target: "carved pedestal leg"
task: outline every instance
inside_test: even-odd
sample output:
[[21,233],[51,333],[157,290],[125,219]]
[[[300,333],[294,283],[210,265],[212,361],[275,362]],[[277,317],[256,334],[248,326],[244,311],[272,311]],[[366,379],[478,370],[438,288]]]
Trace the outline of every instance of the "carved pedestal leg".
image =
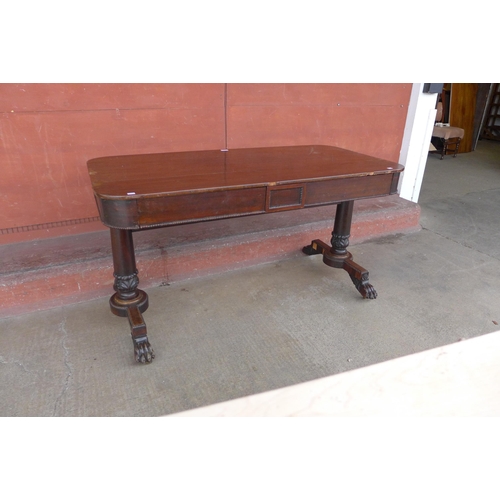
[[128,318],[134,347],[136,361],[143,363],[150,363],[155,356],[148,340],[146,326],[141,314],[148,309],[148,295],[142,290],[138,289],[139,280],[135,260],[132,232],[128,230],[110,229],[114,268],[114,288],[115,292],[109,301],[111,310],[115,315]]
[[346,250],[349,244],[350,231],[352,218],[353,201],[349,201],[338,204],[337,208],[333,232],[332,233],[331,246],[320,240],[315,240],[309,245],[303,248],[303,252],[308,255],[323,254],[323,262],[331,267],[340,268],[344,269],[349,275],[356,288],[364,298],[373,299],[377,298],[377,293],[374,288],[369,282],[369,272],[365,269],[353,261],[351,253]]

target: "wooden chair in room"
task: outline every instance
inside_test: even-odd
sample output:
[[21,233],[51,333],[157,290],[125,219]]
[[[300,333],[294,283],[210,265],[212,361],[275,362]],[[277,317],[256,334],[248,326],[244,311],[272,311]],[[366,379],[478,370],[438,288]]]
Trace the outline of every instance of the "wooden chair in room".
[[443,115],[443,103],[438,101],[436,119],[431,140],[432,144],[436,149],[435,153],[441,153],[441,161],[448,152],[453,153],[453,158],[457,155],[461,141],[464,136],[464,129],[457,127],[453,127],[442,123]]

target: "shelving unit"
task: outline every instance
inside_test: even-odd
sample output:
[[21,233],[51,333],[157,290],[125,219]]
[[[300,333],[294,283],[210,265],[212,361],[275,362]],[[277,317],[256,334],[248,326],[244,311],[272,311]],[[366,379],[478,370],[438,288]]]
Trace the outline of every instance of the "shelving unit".
[[485,115],[484,124],[481,136],[481,138],[493,140],[500,140],[500,84],[498,83],[493,84],[488,105],[487,111]]

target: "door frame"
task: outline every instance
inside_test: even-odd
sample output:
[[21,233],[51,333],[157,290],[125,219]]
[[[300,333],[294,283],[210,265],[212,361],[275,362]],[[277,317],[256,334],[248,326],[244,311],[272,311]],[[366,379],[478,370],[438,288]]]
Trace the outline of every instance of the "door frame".
[[399,160],[399,164],[406,166],[398,187],[399,194],[403,198],[417,203],[419,196],[428,155],[436,114],[437,93],[423,93],[424,83],[413,83],[412,88]]

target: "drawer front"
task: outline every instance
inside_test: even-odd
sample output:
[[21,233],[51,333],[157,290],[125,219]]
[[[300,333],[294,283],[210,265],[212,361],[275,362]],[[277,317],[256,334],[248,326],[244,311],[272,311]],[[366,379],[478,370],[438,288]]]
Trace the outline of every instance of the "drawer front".
[[138,200],[139,224],[141,228],[145,227],[183,223],[200,220],[206,220],[260,213],[265,212],[266,200],[266,187],[241,189],[176,195]]
[[304,206],[306,195],[305,197],[306,188],[305,184],[290,184],[292,185],[272,186],[268,186],[267,190],[266,207],[266,211],[269,212],[298,209],[303,208]]
[[313,182],[307,183],[307,194],[305,206],[313,206],[331,204],[351,200],[388,195],[393,192],[393,175],[388,174],[369,176],[350,178],[345,178]]

